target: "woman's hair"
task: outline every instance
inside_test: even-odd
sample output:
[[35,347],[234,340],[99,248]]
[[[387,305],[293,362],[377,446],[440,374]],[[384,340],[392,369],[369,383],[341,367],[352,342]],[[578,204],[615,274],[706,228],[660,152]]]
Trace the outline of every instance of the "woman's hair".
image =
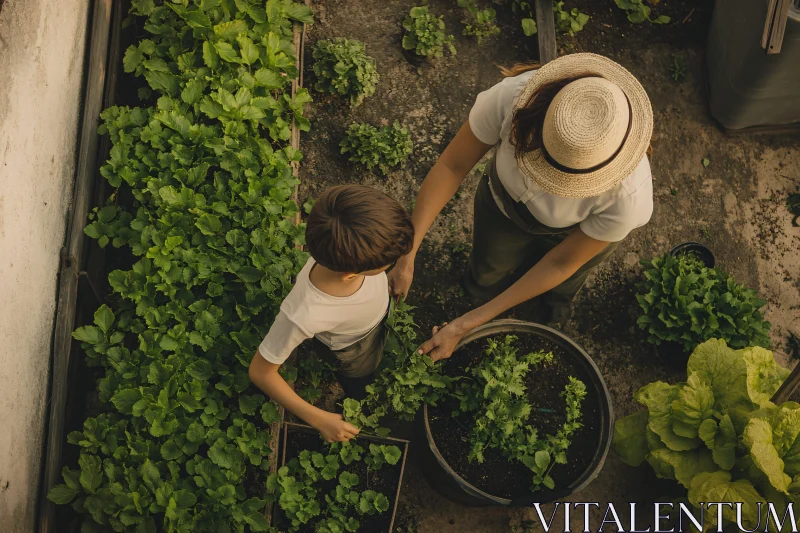
[[[524,106],[514,111],[509,139],[515,150],[515,157],[519,158],[522,154],[540,149],[543,145],[542,136],[542,128],[548,107],[559,91],[571,82],[587,77],[592,77],[592,75],[585,75],[559,80],[543,85],[531,94]],[[540,68],[539,64],[535,62],[515,64],[511,67],[500,67],[501,73],[506,77],[513,77]],[[647,155],[652,158],[652,143],[647,150]]]
[[551,103],[560,90],[573,81],[591,76],[590,74],[574,77],[570,77],[544,84],[532,93],[525,104],[514,112],[509,139],[515,150],[515,155],[518,159],[522,154],[541,149],[543,145],[542,136],[542,130],[546,113]]

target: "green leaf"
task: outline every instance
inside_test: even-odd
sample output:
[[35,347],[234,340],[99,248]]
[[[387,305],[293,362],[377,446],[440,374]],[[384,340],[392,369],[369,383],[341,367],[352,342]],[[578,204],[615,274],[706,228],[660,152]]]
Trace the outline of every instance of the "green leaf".
[[523,18],[521,22],[522,22],[522,26],[524,34],[529,37],[537,33],[537,26],[535,20],[530,18]]
[[720,412],[725,412],[737,408],[751,409],[752,404],[749,398],[747,384],[747,367],[742,357],[732,349],[722,340],[712,339],[697,346],[688,360],[687,371],[689,375],[697,373],[699,379],[710,385],[713,391],[715,400],[714,409]]
[[101,467],[101,462],[100,458],[94,455],[85,454],[81,454],[79,458],[80,473],[79,480],[81,485],[85,491],[91,494],[95,494],[96,490],[99,488],[103,478]]
[[281,421],[280,413],[276,404],[271,401],[266,401],[261,407],[261,413],[262,419],[265,423],[270,424],[277,423]]
[[708,167],[710,163],[710,161],[708,158],[704,158],[703,160],[702,158],[702,163],[703,167]]
[[[750,481],[742,479],[732,482],[731,473],[724,471],[701,473],[692,480],[688,495],[689,501],[695,506],[701,506],[708,502],[742,502],[742,526],[751,530],[757,528],[759,523],[758,504],[766,505],[766,502],[756,490]],[[730,506],[721,506],[724,520],[731,523],[736,523],[736,509]],[[716,513],[707,513],[706,518],[712,525],[716,525]]]
[[47,493],[47,498],[56,504],[61,505],[68,504],[79,492],[79,491],[66,485],[62,484],[54,487]]
[[784,463],[781,459],[773,443],[772,428],[765,419],[751,419],[745,428],[742,438],[743,442],[750,452],[751,457],[756,467],[764,473],[773,487],[780,492],[788,494],[788,487],[792,480],[784,471]]
[[649,416],[647,410],[640,410],[640,411],[616,421],[613,439],[613,444],[614,450],[626,464],[633,466],[639,466],[645,459],[649,451],[646,438],[646,430]]
[[204,41],[202,46],[203,52],[203,59],[206,66],[212,69],[216,69],[219,65],[219,57],[217,53],[216,49],[212,43],[208,41]]
[[770,402],[771,397],[775,394],[785,379],[789,376],[790,372],[776,363],[772,352],[760,347],[751,347],[740,350],[746,366],[746,379],[748,395],[752,402],[762,407],[767,406]]
[[735,463],[735,453],[738,442],[738,437],[734,428],[730,415],[725,414],[718,424],[718,428],[714,436],[713,447],[709,446],[712,450],[713,458],[717,465],[726,470],[732,469]]
[[215,42],[214,46],[218,56],[223,60],[230,63],[240,63],[241,61],[240,57],[231,44],[224,42]]
[[143,398],[141,391],[137,389],[130,388],[120,390],[112,396],[112,401],[119,412],[129,415],[133,413],[133,405]]
[[673,429],[675,433],[683,437],[694,438],[698,436],[698,429],[703,421],[711,417],[714,405],[714,396],[710,386],[703,382],[695,372],[688,377],[687,384],[681,387],[677,399],[672,402]]
[[700,443],[700,439],[683,437],[675,433],[672,426],[672,402],[677,399],[680,390],[678,386],[668,384],[658,381],[647,385],[639,390],[634,397],[638,402],[648,408],[649,414],[649,420],[648,427],[661,438],[668,448],[675,451],[684,451],[696,448]]
[[206,213],[199,217],[195,225],[205,235],[211,236],[214,235],[222,230],[222,224],[218,216]]
[[124,72],[129,73],[134,72],[144,59],[144,56],[138,47],[131,45],[126,51],[123,58],[123,66]]
[[234,38],[240,34],[246,33],[248,29],[247,24],[242,20],[232,20],[234,21],[225,22],[215,25],[213,31],[218,39],[230,39]]
[[202,96],[204,87],[202,83],[198,80],[188,80],[184,89],[181,94],[181,97],[183,101],[189,104],[194,104],[198,102]]
[[668,448],[662,448],[651,451],[647,456],[647,460],[659,477],[676,480],[687,488],[695,477],[702,472],[712,472],[718,469],[714,462],[711,451],[701,447],[693,450],[675,451]]
[[297,2],[292,2],[284,5],[284,11],[287,17],[306,24],[311,24],[314,22],[312,9],[304,4]]
[[113,324],[115,319],[115,315],[107,305],[103,304],[94,312],[94,322],[102,331],[106,335]]
[[79,341],[95,345],[105,342],[106,338],[103,332],[99,327],[93,326],[84,326],[76,329],[73,333],[73,338]]
[[237,40],[240,46],[240,51],[243,62],[248,65],[254,64],[259,58],[259,51],[255,44],[245,35],[238,35]]

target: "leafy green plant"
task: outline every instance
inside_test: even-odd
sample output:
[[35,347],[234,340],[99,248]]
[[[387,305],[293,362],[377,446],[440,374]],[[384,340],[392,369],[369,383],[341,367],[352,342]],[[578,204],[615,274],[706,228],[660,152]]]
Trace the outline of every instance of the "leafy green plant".
[[456,55],[456,50],[454,44],[454,37],[445,33],[446,28],[442,16],[438,17],[429,11],[428,6],[424,5],[412,8],[403,25],[406,31],[402,40],[403,48],[411,51],[418,56],[434,59],[442,57],[446,47],[452,55]]
[[577,8],[565,9],[563,1],[554,1],[553,4],[555,24],[557,31],[571,35],[581,31],[590,18],[587,14],[580,12]]
[[[624,463],[637,466],[647,461],[659,477],[676,480],[687,490],[688,503],[699,507],[704,502],[742,502],[742,526],[752,530],[768,512],[765,504],[761,507],[762,517],[758,516],[758,503],[773,502],[781,517],[788,503],[800,504],[800,405],[791,401],[777,407],[770,399],[790,372],[776,364],[772,353],[758,346],[735,350],[719,339],[712,339],[696,347],[687,364],[688,381],[671,385],[660,381],[648,384],[633,397],[646,408],[616,422],[613,447]],[[735,523],[736,509],[720,505],[724,522]],[[717,513],[706,513],[707,525],[716,526]]]
[[564,423],[555,435],[540,437],[538,429],[529,425],[529,418],[534,408],[526,394],[525,379],[532,366],[553,364],[553,354],[548,352],[531,353],[520,357],[515,346],[517,338],[511,334],[500,340],[488,339],[485,356],[478,365],[471,369],[468,377],[455,388],[453,395],[459,402],[459,410],[452,415],[457,416],[461,413],[474,413],[474,424],[469,437],[471,444],[469,459],[484,462],[484,451],[488,448],[498,449],[510,459],[521,462],[533,472],[533,490],[543,486],[551,489],[555,486],[549,472],[554,465],[567,463],[567,453],[573,433],[581,427],[581,405],[586,393],[585,383],[571,376],[562,394],[565,404],[566,418]]
[[396,122],[392,125],[378,128],[366,123],[355,123],[350,125],[346,136],[340,143],[341,153],[349,155],[349,161],[363,164],[370,170],[376,167],[386,176],[392,168],[402,165],[406,161],[413,151],[413,143],[408,129]]
[[658,16],[654,20],[651,16],[651,7],[647,5],[646,0],[615,0],[616,5],[621,9],[626,10],[628,21],[635,23],[641,23],[647,21],[656,24],[665,24],[670,22],[670,17],[663,15]]
[[[310,524],[319,533],[357,532],[361,526],[358,518],[384,513],[389,510],[390,502],[386,495],[369,489],[358,492],[356,488],[367,485],[355,474],[342,467],[359,460],[363,449],[355,443],[337,444],[331,446],[327,455],[306,450],[301,451],[298,457],[290,461],[267,478],[268,499],[277,502],[290,523],[286,533],[295,533]],[[403,453],[395,446],[382,446],[378,447],[381,457],[397,458],[392,462],[375,463],[370,466],[376,471],[386,464],[396,464]],[[326,493],[322,489],[325,483],[337,479],[338,483]]]
[[307,353],[297,359],[297,382],[295,387],[299,396],[308,402],[314,404],[322,397],[322,392],[321,387],[325,384],[333,383],[336,380],[333,366],[327,361],[323,359],[316,354]]
[[461,22],[465,25],[462,35],[474,36],[480,45],[484,39],[490,38],[501,33],[500,29],[496,23],[496,12],[493,8],[489,7],[482,9],[479,8],[476,0],[458,0],[458,5],[466,10],[467,14]]
[[758,298],[755,291],[746,288],[720,270],[705,267],[703,263],[690,255],[673,256],[666,254],[642,263],[645,268],[644,281],[640,283],[637,298],[642,313],[637,322],[640,328],[648,332],[648,341],[657,345],[666,342],[679,344],[688,352],[703,341],[713,338],[721,338],[736,349],[752,345],[768,348],[770,344],[769,333],[770,323],[765,321],[760,310],[766,303]]
[[316,91],[339,94],[349,98],[351,106],[355,107],[361,104],[366,97],[373,95],[380,77],[377,71],[375,60],[366,54],[365,45],[356,39],[336,38],[332,40],[320,40],[315,44],[312,54],[314,61],[313,69],[317,79],[315,86]]
[[384,464],[396,465],[402,456],[402,453],[397,446],[371,443],[369,447],[369,455],[366,456],[365,461],[368,466],[371,470],[379,470]]
[[[309,94],[301,90],[292,98],[289,81],[297,75],[292,38],[292,21],[312,22],[308,7],[285,0],[226,3],[212,0],[190,4],[133,0],[131,14],[143,17],[148,37],[128,48],[123,59],[124,69],[144,79],[139,97],[156,103],[151,107],[113,107],[103,111],[100,133],[108,135],[113,147],[101,171],[113,190],[106,206],[97,210],[84,231],[100,245],[124,249],[133,259],[132,268],[110,272],[113,308],[103,304],[95,313],[93,323],[77,328],[73,335],[80,342],[89,365],[101,368],[98,409],[67,441],[81,448],[77,470],[64,468],[64,483],[52,489],[48,497],[57,504],[69,504],[84,517],[82,531],[194,532],[267,530],[261,494],[245,484],[246,476],[267,468],[269,433],[264,425],[279,421],[279,409],[260,394],[248,394],[247,366],[263,334],[263,325],[272,321],[306,255],[298,250],[304,229],[293,224],[297,208],[292,199],[296,183],[291,166],[301,155],[286,144],[292,122],[302,129],[309,127],[302,113]],[[129,206],[118,201],[125,196],[133,199]]]
[[672,54],[672,62],[669,68],[670,77],[677,82],[681,82],[685,80],[687,73],[687,67],[685,57],[681,54]]

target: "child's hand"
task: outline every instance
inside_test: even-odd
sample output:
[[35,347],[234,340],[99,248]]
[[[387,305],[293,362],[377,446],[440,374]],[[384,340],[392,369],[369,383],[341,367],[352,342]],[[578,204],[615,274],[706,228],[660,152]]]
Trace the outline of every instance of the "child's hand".
[[321,434],[324,439],[329,443],[336,442],[346,442],[355,437],[361,431],[351,424],[344,421],[341,414],[325,412],[317,422],[313,425]]

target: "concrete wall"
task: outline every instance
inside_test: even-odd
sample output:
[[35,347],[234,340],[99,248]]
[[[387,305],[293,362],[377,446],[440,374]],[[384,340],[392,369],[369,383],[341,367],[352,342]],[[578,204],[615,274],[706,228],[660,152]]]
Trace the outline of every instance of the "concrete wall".
[[49,379],[49,366],[60,251],[65,239],[67,211],[70,203],[75,170],[89,4],[89,0],[0,0],[0,530],[4,532],[27,533],[35,527]]

